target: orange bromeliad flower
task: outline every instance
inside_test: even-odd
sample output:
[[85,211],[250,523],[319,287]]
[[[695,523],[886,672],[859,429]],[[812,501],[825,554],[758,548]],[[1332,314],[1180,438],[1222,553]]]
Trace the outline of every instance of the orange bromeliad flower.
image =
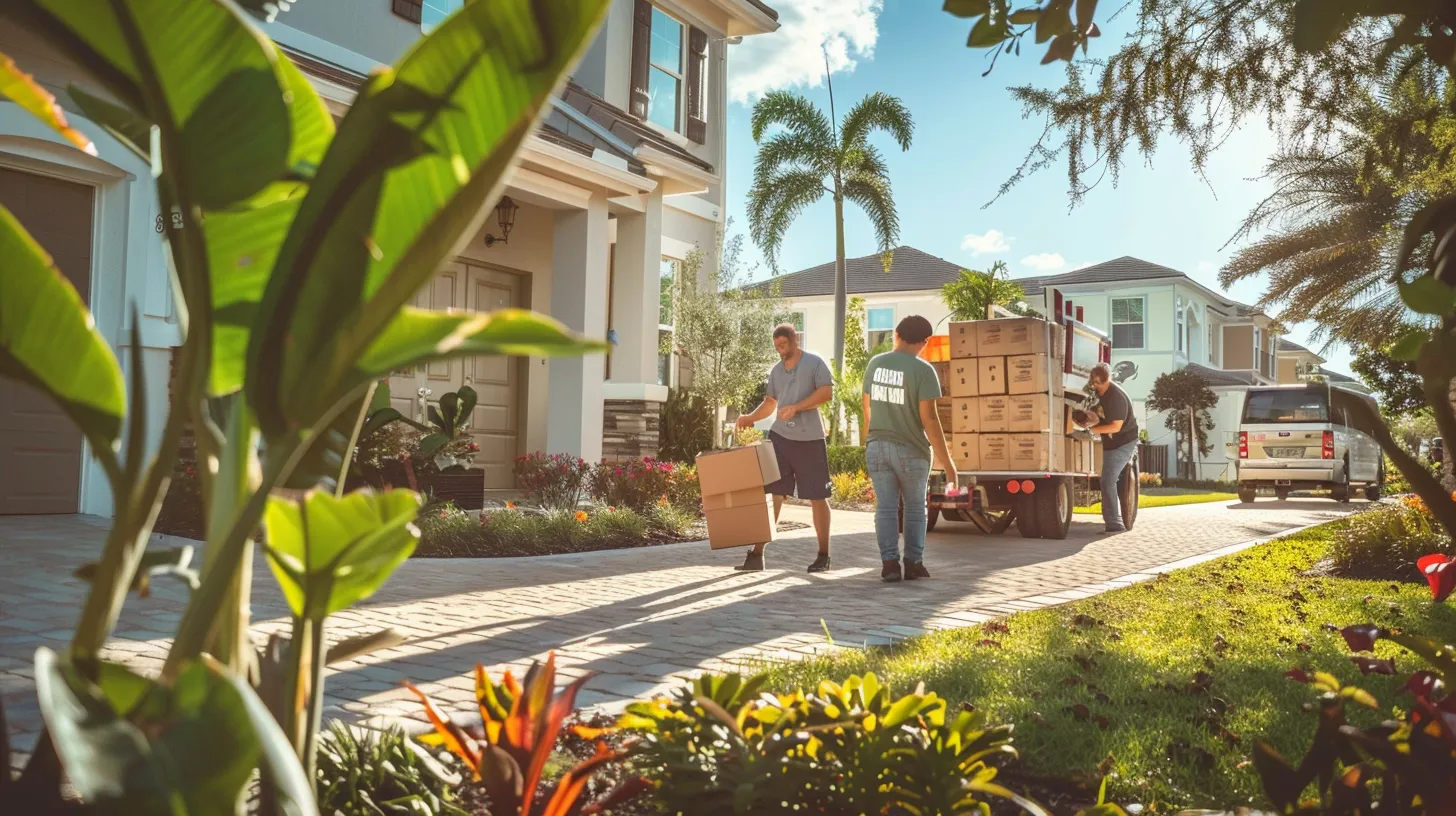
[[578,510],[575,514],[575,519],[580,523],[584,523],[588,520],[588,516],[587,512]]

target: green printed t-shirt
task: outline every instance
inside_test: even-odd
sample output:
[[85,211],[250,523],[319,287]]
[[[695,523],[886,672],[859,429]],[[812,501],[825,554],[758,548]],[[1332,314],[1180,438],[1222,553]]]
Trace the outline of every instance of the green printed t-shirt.
[[924,453],[927,459],[931,458],[930,444],[920,416],[920,401],[937,399],[942,396],[939,379],[933,365],[906,352],[890,351],[876,356],[868,362],[863,383],[863,393],[870,396],[870,421],[868,439],[894,442]]

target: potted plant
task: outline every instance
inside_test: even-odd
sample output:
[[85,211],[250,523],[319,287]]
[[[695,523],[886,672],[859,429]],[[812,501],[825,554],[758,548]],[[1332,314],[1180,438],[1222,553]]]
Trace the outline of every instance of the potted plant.
[[412,467],[416,479],[438,499],[448,499],[463,509],[482,509],[484,502],[484,471],[473,467],[473,457],[480,449],[470,436],[470,418],[477,401],[477,393],[467,385],[457,391],[444,394],[437,405],[427,407],[427,425],[403,419],[424,433],[419,439],[413,456],[407,466]]

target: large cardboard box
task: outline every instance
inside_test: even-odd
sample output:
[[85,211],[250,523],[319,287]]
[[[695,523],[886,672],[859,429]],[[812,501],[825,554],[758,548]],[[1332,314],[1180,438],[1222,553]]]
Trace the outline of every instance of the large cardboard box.
[[995,395],[1007,393],[1007,361],[1005,357],[981,357],[976,360],[977,370],[978,395]]
[[950,364],[950,381],[948,395],[952,397],[974,397],[980,395],[979,382],[979,371],[978,360],[952,360]]
[[1039,432],[1048,429],[1050,425],[1051,397],[1045,394],[1022,394],[1007,396],[1008,404],[1007,431],[1015,433]]
[[705,510],[705,519],[708,527],[710,548],[714,550],[767,543],[775,540],[776,530],[773,518],[773,505],[772,496],[764,495],[760,487],[757,501],[735,507],[712,510]]
[[1061,444],[1053,444],[1054,439],[1061,439],[1048,433],[1009,434],[1009,446],[1010,469],[1017,471],[1046,471],[1053,472],[1061,470]]
[[950,351],[951,359],[971,359],[977,357],[977,322],[952,322],[949,326]]
[[1007,394],[1051,394],[1055,396],[1062,396],[1064,377],[1058,376],[1061,372],[1061,363],[1045,354],[1035,354],[1009,357],[1006,362],[1006,371]]
[[764,494],[764,486],[778,480],[780,476],[772,443],[766,441],[727,450],[709,452],[697,456],[696,462],[709,536],[709,542],[712,549],[746,546],[773,541],[775,536],[771,497]]
[[1089,439],[1083,439],[1069,436],[1064,438],[1062,466],[1064,471],[1078,473],[1091,473],[1097,471],[1093,466],[1093,456],[1092,451],[1095,444]]
[[958,471],[969,472],[981,470],[979,434],[973,433],[956,433],[948,441],[954,463]]
[[1009,422],[1009,397],[1005,395],[983,396],[977,399],[979,424],[979,431],[983,433],[1002,433],[1010,431]]
[[966,434],[975,433],[980,430],[979,413],[979,398],[953,398],[952,419],[950,430],[957,434]]
[[954,421],[954,408],[955,398],[947,397],[943,397],[936,400],[936,405],[937,415],[944,432],[948,434],[952,432]]
[[730,449],[702,453],[695,458],[701,493],[705,496],[742,491],[752,487],[762,487],[778,480],[780,476],[772,441],[764,441]]
[[981,356],[999,355],[1056,354],[1054,340],[1060,327],[1039,318],[1004,318],[977,322],[977,353]]
[[978,434],[979,470],[984,471],[1005,471],[1011,469],[1010,449],[1011,435],[1007,434],[984,434]]

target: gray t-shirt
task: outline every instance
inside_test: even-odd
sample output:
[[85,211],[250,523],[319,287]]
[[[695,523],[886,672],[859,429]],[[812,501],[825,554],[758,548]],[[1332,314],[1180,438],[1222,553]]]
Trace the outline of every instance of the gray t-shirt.
[[[782,359],[769,372],[766,395],[776,400],[780,409],[803,401],[819,388],[833,385],[832,372],[822,357],[804,351],[792,370],[787,370]],[[793,419],[786,421],[776,418],[770,431],[790,440],[809,441],[824,439],[826,435],[818,408],[799,411]]]

